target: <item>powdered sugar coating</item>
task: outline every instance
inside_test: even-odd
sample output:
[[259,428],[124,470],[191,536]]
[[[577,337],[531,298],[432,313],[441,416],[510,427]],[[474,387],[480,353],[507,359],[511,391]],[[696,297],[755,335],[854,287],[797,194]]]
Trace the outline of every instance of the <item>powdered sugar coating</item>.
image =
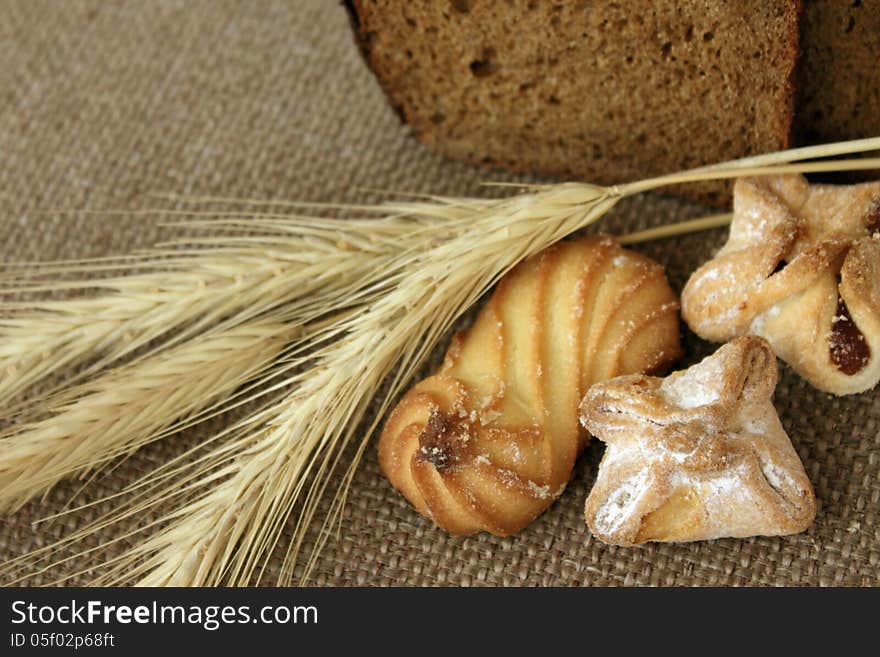
[[721,342],[747,334],[763,336],[772,344],[777,355],[817,388],[840,395],[862,392],[880,383],[880,240],[876,239],[880,201],[880,182],[845,185],[810,184],[798,174],[738,179],[734,193],[734,210],[729,239],[716,256],[694,271],[682,292],[682,317],[701,338]]
[[802,531],[816,515],[812,487],[772,405],[771,398],[776,379],[775,358],[767,342],[755,336],[737,339],[697,365],[663,379],[641,376],[622,377],[592,386],[581,405],[581,419],[588,430],[608,444],[595,485],[586,502],[586,518],[594,534],[607,542],[628,545],[654,540],[671,541],[703,540],[725,536],[775,535]]
[[640,501],[648,492],[649,475],[647,470],[640,470],[637,474],[622,481],[600,506],[596,513],[595,520],[596,527],[606,534],[612,534],[616,532],[629,520]]
[[717,360],[708,359],[692,367],[684,373],[675,373],[664,379],[660,388],[670,403],[683,409],[689,409],[710,404],[718,400],[720,395],[719,384],[721,376],[721,363]]

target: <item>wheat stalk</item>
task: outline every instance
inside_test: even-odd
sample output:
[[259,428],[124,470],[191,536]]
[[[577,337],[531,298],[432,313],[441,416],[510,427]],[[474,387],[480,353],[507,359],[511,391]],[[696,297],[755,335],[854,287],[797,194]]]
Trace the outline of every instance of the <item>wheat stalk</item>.
[[30,498],[47,491],[61,479],[75,473],[84,474],[121,455],[130,453],[144,444],[180,429],[185,419],[191,421],[199,412],[231,397],[238,387],[271,365],[279,356],[290,334],[286,325],[272,322],[256,322],[185,342],[174,348],[112,371],[71,391],[73,400],[50,410],[48,417],[16,428],[0,438],[0,511],[15,510]]
[[[400,260],[390,291],[366,311],[348,320],[343,338],[322,350],[311,369],[288,380],[294,391],[282,401],[257,433],[243,433],[234,452],[225,456],[226,463],[241,463],[221,485],[204,487],[204,497],[186,506],[178,521],[131,552],[132,561],[119,565],[127,576],[146,570],[141,584],[212,585],[224,582],[244,584],[252,581],[276,543],[281,527],[299,501],[305,504],[300,521],[307,525],[315,512],[318,496],[310,495],[304,484],[313,476],[321,479],[332,467],[333,459],[354,437],[372,394],[398,365],[402,365],[385,398],[379,416],[462,309],[470,305],[507,270],[518,262],[599,216],[617,197],[599,188],[580,187],[575,193],[565,187],[539,193],[541,204],[527,200],[493,204],[495,209],[437,246]],[[471,205],[448,205],[438,218],[473,216]],[[547,222],[535,239],[523,240],[526,235],[535,235],[534,223]],[[436,269],[438,261],[459,265],[447,271]],[[486,241],[492,243],[490,262],[486,265]],[[237,458],[247,450],[247,462]],[[300,546],[293,544],[291,554]]]
[[[297,511],[294,533],[279,580],[289,581],[322,496],[349,443],[357,445],[322,527],[327,530],[339,521],[347,489],[370,434],[419,365],[452,323],[511,267],[563,237],[598,220],[623,197],[668,185],[783,172],[877,167],[877,162],[868,160],[788,164],[800,160],[880,149],[880,138],[776,153],[608,188],[584,184],[534,186],[528,194],[495,200],[441,198],[384,206],[392,216],[415,219],[416,229],[405,223],[395,228],[396,253],[386,261],[381,280],[375,279],[365,300],[363,284],[343,284],[353,297],[348,313],[315,338],[315,351],[283,380],[290,391],[230,431],[231,439],[190,464],[179,462],[137,483],[148,493],[73,534],[68,543],[147,509],[171,508],[142,530],[141,541],[110,562],[97,583],[118,583],[136,580],[144,584],[241,584],[257,582],[290,514]],[[356,220],[339,220],[336,224],[347,240],[367,240],[372,227]],[[16,563],[28,565],[47,558],[68,542],[63,541]],[[301,577],[306,577],[328,533],[322,530]],[[367,409],[374,397],[378,403],[375,418],[365,422]],[[295,236],[302,226],[297,223],[289,231]]]
[[[270,312],[293,324],[303,324],[345,301],[354,287],[376,278],[384,260],[396,251],[387,241],[387,232],[399,221],[367,222],[374,228],[369,238],[359,243],[340,241],[334,224],[301,225],[290,219],[279,229],[270,218],[247,225],[247,230],[262,230],[262,236],[207,238],[174,244],[176,251],[159,251],[135,262],[138,267],[149,271],[128,275],[115,275],[100,279],[50,280],[22,284],[19,279],[30,275],[87,274],[120,267],[111,263],[58,263],[45,265],[34,274],[30,267],[7,273],[7,282],[0,291],[5,296],[35,295],[44,291],[100,294],[59,300],[8,301],[0,306],[8,315],[0,321],[0,407],[8,416],[18,409],[14,403],[28,388],[68,371],[64,384],[68,386],[136,353],[170,346],[207,331],[226,329]],[[215,225],[231,229],[239,228],[238,223],[217,221]],[[192,252],[180,252],[181,246],[193,246]],[[58,387],[42,391],[43,398]]]
[[721,227],[728,225],[732,219],[732,213],[722,213],[685,221],[673,223],[630,233],[620,237],[619,242],[625,245],[634,244],[673,237]]

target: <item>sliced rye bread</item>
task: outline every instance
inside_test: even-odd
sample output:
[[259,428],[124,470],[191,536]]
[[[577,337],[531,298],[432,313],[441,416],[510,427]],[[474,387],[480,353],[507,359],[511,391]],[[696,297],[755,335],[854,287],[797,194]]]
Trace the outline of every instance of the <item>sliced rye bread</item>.
[[[800,0],[632,0],[612,2],[601,0],[533,1],[523,0],[346,0],[361,49],[393,105],[423,143],[448,156],[497,167],[606,184],[631,180],[790,146],[793,109],[793,78],[798,52]],[[725,205],[729,200],[729,183],[714,183],[675,190],[696,199]]]

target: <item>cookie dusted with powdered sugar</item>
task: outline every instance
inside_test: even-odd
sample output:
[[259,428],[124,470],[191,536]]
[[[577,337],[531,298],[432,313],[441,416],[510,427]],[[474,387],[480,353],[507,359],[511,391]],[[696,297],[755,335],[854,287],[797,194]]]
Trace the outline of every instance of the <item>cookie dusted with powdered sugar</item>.
[[817,388],[839,395],[863,392],[880,382],[880,182],[848,186],[810,185],[802,176],[791,175],[737,180],[734,193],[734,214],[728,241],[715,257],[693,273],[682,293],[682,316],[693,331],[707,340],[723,341],[749,333],[767,338],[777,355]]
[[777,380],[776,358],[766,340],[750,336],[734,340],[700,363],[664,379],[641,375],[623,376],[592,386],[580,405],[582,425],[607,444],[596,482],[586,501],[586,520],[593,534],[605,542],[628,546],[651,541],[678,542],[759,535],[782,535],[803,532],[812,522],[816,512],[814,493],[800,461],[779,420],[771,399]]

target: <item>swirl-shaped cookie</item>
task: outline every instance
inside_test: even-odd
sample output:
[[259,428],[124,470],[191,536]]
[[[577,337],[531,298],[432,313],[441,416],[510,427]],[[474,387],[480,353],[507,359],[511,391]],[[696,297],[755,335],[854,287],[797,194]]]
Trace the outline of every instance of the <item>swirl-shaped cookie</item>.
[[506,536],[523,528],[545,509],[566,486],[576,457],[587,442],[587,434],[578,424],[577,409],[581,396],[592,383],[625,373],[662,370],[680,356],[678,304],[659,263],[622,248],[608,236],[561,243],[524,262],[503,278],[471,328],[456,335],[438,372],[411,388],[388,418],[379,442],[380,466],[391,482],[420,512],[454,535],[467,534],[482,530]]
[[839,395],[861,392],[880,382],[880,182],[849,186],[811,185],[799,175],[737,180],[734,192],[734,214],[728,241],[717,255],[693,274],[682,292],[682,315],[690,327],[702,338],[721,342],[750,332],[768,339],[778,356],[817,388]]
[[767,341],[748,335],[727,344],[697,365],[662,379],[641,375],[624,376],[592,386],[581,404],[581,422],[607,445],[596,482],[584,506],[587,522],[596,537],[613,544],[630,545],[651,541],[675,542],[758,535],[782,535],[803,531],[814,519],[816,509],[813,489],[770,401],[777,381],[776,359]]

